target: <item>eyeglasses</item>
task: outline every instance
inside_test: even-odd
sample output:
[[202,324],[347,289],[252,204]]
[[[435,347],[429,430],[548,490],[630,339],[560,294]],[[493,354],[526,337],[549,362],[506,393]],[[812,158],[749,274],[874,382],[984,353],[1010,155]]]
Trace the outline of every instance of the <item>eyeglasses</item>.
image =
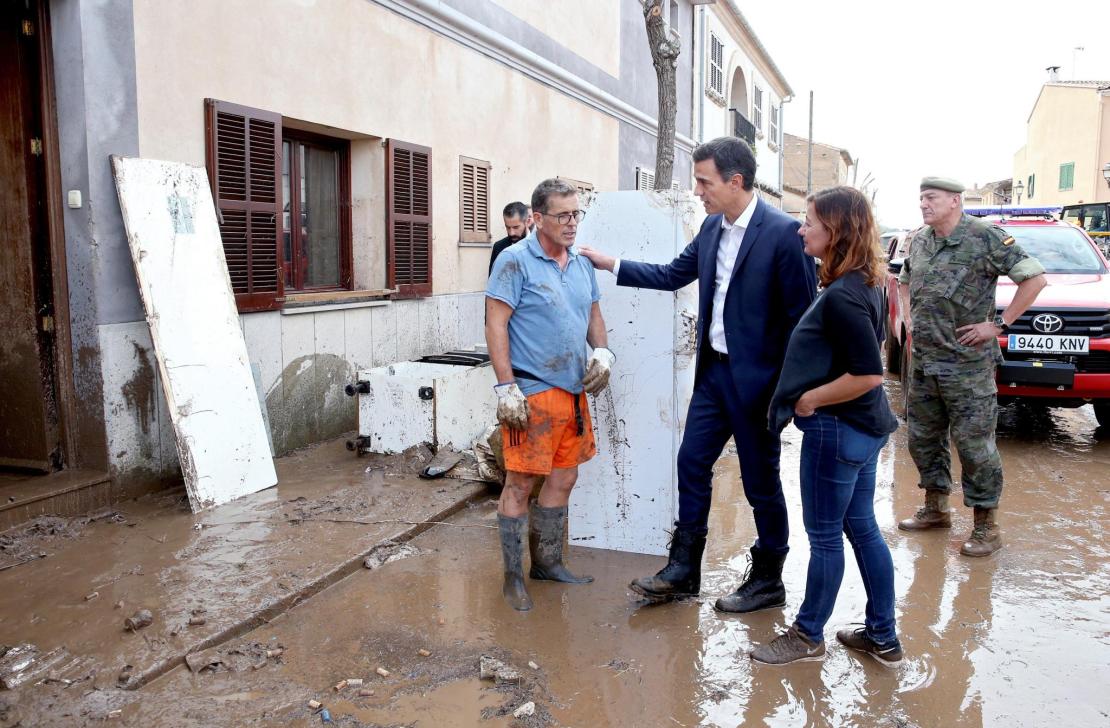
[[576,222],[580,222],[586,213],[582,210],[576,210],[572,212],[566,212],[553,215],[545,212],[540,212],[541,215],[555,218],[560,225],[568,225],[572,219]]

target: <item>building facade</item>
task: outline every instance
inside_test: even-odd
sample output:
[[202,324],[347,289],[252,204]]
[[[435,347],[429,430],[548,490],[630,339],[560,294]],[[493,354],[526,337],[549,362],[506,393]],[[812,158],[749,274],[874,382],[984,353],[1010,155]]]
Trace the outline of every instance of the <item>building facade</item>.
[[[44,402],[43,432],[22,459],[55,474],[80,470],[113,498],[179,480],[176,447],[111,175],[108,155],[137,156],[205,166],[212,182],[231,279],[252,364],[260,381],[277,455],[355,428],[354,404],[342,392],[357,370],[482,342],[483,295],[491,241],[500,237],[500,210],[508,201],[527,200],[538,180],[558,175],[585,192],[636,188],[639,167],[655,167],[656,88],[641,4],[635,0],[564,0],[557,6],[537,0],[203,0],[185,5],[154,0],[35,0],[4,11],[22,32],[16,79],[35,108],[4,130],[14,140],[35,138],[36,194],[47,202],[42,251],[28,241],[28,261],[47,259],[53,276],[22,300],[2,301],[0,314],[45,310],[31,296],[50,300],[50,324],[40,323],[32,351],[13,364],[50,369],[50,376],[20,384],[30,400]],[[668,0],[665,19],[680,43],[675,179],[688,187],[693,137],[694,10],[690,0]],[[56,494],[45,484],[35,497],[42,508]],[[0,428],[24,415],[0,410]],[[16,451],[0,454],[0,465],[21,459]]]
[[1103,168],[1110,163],[1110,81],[1069,81],[1051,80],[1043,85],[1027,121],[1026,144],[1015,153],[1013,165],[1013,193],[1015,202],[1037,205],[1061,205],[1110,201],[1110,188],[1103,175]]
[[[784,187],[783,208],[787,213],[800,219],[804,217],[806,209],[807,185],[809,181],[809,140],[787,133],[784,137],[783,151]],[[812,156],[812,191],[843,185],[855,185],[856,163],[847,150],[827,144],[814,142]]]
[[1012,201],[1012,180],[1008,179],[993,182],[989,182],[982,185],[976,183],[964,192],[964,204],[971,206],[986,206],[1009,205]]
[[696,137],[700,142],[721,136],[738,136],[752,145],[758,166],[756,184],[763,199],[776,207],[782,207],[783,190],[782,163],[784,105],[794,97],[792,89],[734,0],[717,0],[717,2],[696,7],[695,53],[700,61],[693,80],[698,91]]

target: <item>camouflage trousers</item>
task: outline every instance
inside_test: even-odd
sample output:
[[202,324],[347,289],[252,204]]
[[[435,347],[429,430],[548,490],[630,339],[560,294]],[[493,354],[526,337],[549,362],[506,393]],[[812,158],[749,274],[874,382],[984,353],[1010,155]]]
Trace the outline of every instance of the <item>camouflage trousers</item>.
[[910,377],[907,412],[909,452],[920,474],[920,488],[949,493],[952,485],[949,433],[955,444],[962,471],[961,481],[964,505],[996,508],[1004,483],[1000,456],[995,441],[997,410],[996,388],[993,369],[947,375],[925,375],[922,369],[914,367]]

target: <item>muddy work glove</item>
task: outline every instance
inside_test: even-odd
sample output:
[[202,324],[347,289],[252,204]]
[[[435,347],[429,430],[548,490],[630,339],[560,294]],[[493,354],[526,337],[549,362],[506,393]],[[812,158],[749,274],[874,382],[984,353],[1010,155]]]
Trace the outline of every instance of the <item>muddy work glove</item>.
[[499,423],[512,430],[524,431],[528,426],[529,412],[527,399],[515,382],[495,385],[494,389],[498,397],[497,414],[497,419]]
[[611,367],[616,357],[608,348],[595,348],[587,364],[587,369],[582,382],[585,391],[591,394],[596,394],[603,390],[609,383]]

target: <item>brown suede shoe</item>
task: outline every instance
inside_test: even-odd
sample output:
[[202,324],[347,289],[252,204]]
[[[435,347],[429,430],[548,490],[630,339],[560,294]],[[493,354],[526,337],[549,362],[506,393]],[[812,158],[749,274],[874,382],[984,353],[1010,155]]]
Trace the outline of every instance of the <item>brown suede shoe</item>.
[[898,529],[906,531],[918,531],[932,529],[951,528],[951,514],[948,507],[948,495],[939,491],[926,490],[925,499],[925,505],[917,511],[913,517],[898,522]]
[[823,661],[826,653],[824,642],[815,643],[799,631],[796,626],[792,625],[784,632],[768,643],[757,647],[750,652],[750,656],[753,661],[770,665],[783,665],[795,662],[810,661]]

